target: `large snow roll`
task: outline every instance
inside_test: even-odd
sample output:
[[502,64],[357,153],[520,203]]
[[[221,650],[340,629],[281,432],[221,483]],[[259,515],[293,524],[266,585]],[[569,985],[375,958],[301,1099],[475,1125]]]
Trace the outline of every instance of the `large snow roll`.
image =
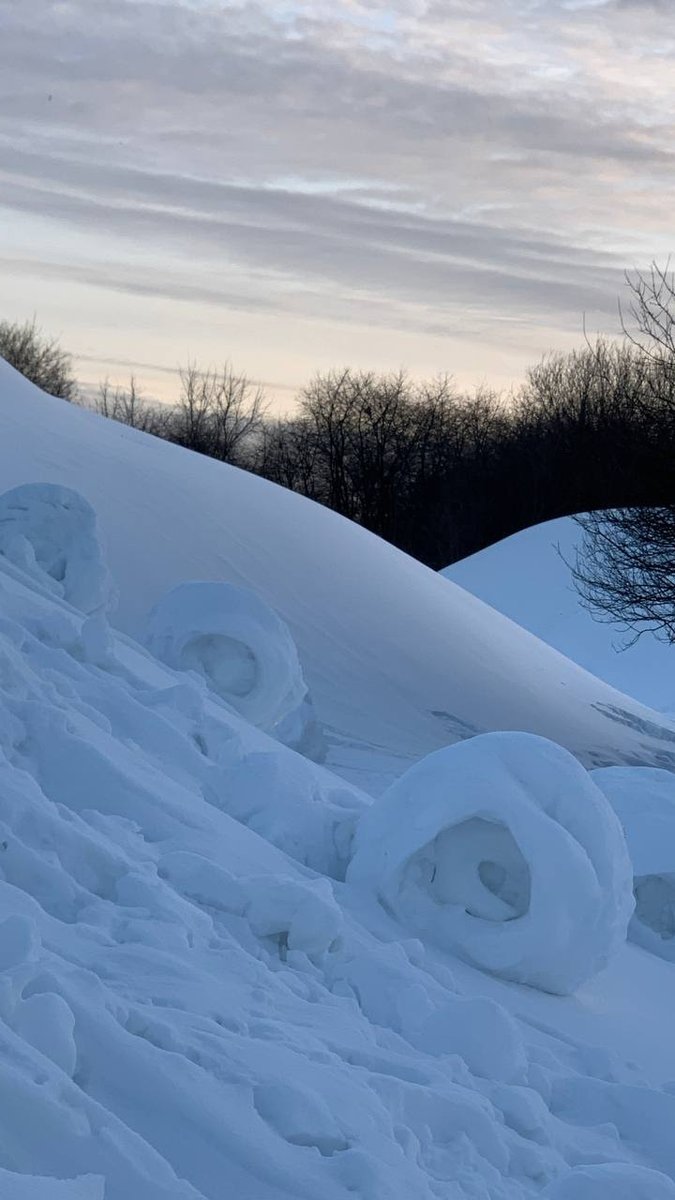
[[629,927],[629,938],[663,958],[675,961],[675,776],[667,771],[655,768],[612,767],[594,770],[591,777],[608,799],[623,826],[633,867],[635,902],[635,911]]
[[112,581],[104,561],[97,530],[96,515],[90,504],[76,491],[59,485],[44,483],[22,485],[0,495],[0,554],[19,567],[41,586],[86,614],[100,612],[110,607],[115,597]]
[[205,679],[209,688],[255,726],[271,733],[288,722],[306,704],[307,690],[294,641],[286,625],[253,591],[220,582],[186,582],[171,590],[152,610],[148,622],[147,645],[154,655],[175,669],[195,671]]
[[375,890],[385,907],[419,935],[455,953],[481,969],[552,992],[566,994],[600,969],[624,939],[633,906],[630,863],[621,827],[608,802],[586,772],[567,751],[545,739],[524,733],[492,733],[478,736],[430,755],[407,772],[366,812],[358,827],[347,880]]

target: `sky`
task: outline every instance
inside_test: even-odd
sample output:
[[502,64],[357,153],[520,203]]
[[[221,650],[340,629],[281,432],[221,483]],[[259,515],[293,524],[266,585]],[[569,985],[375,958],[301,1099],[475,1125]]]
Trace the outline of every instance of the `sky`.
[[148,395],[171,399],[179,365],[229,363],[265,384],[275,407],[288,409],[296,392],[315,372],[348,365],[377,371],[407,367],[416,377],[450,373],[463,388],[483,384],[509,389],[542,354],[580,344],[584,331],[618,332],[617,298],[624,289],[624,274],[672,253],[675,191],[675,0],[273,0],[263,3],[198,0],[0,0],[0,319],[37,321],[75,355],[77,372],[87,387],[106,377],[122,383],[132,372]]

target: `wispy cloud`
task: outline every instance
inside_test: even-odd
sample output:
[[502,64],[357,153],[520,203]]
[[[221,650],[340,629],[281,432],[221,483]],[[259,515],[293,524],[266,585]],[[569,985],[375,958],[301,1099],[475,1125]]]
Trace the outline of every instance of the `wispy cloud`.
[[[675,99],[667,85],[675,51],[661,4],[613,0],[408,0],[381,4],[356,0],[218,3],[207,0],[33,0],[29,6],[1,0],[0,198],[7,232],[5,262],[10,273],[37,271],[124,292],[214,304],[255,318],[262,311],[296,323],[321,313],[342,325],[414,329],[439,338],[466,313],[466,328],[515,347],[524,327],[541,327],[541,342],[578,324],[585,309],[609,318],[625,267],[667,251],[675,172]],[[48,221],[61,248],[67,236],[73,254],[33,252],[21,222]]]

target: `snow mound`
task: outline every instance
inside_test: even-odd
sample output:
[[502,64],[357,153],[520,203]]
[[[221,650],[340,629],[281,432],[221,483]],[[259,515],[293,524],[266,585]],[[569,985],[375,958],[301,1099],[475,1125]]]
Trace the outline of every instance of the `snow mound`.
[[547,1200],[675,1200],[675,1185],[671,1179],[659,1172],[636,1165],[621,1163],[610,1163],[578,1166],[555,1183],[546,1193]]
[[18,486],[0,496],[0,553],[48,590],[84,613],[91,614],[110,608],[114,598],[112,582],[104,561],[98,536],[95,512],[83,496],[69,488],[49,483],[36,483]]
[[194,671],[206,681],[208,688],[255,726],[292,743],[301,743],[313,719],[308,693],[294,641],[285,623],[250,589],[217,582],[186,582],[173,589],[154,608],[149,616],[146,643],[152,654],[175,669]]
[[670,961],[675,961],[675,775],[657,768],[613,767],[592,771],[591,776],[610,802],[624,829],[634,875],[635,911],[629,927],[629,937],[644,948]]
[[630,863],[621,828],[609,804],[578,762],[559,746],[530,734],[494,733],[476,737],[427,757],[408,771],[367,811],[358,827],[347,880],[375,890],[385,907],[419,934],[489,972],[551,992],[567,994],[602,968],[624,939],[633,907]]

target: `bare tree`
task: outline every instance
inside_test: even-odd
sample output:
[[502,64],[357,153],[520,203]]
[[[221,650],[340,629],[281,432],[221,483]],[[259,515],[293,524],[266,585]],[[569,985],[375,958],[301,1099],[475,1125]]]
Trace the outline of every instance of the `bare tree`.
[[626,273],[626,282],[631,294],[627,317],[620,303],[619,308],[622,330],[629,341],[651,360],[675,362],[675,274],[671,271],[669,262],[662,268],[654,261],[648,271],[632,274]]
[[149,403],[142,397],[132,375],[128,388],[112,387],[107,379],[100,385],[98,396],[93,405],[95,411],[108,418],[159,437],[167,437],[170,426],[172,410],[167,406]]
[[50,395],[71,401],[77,397],[77,382],[73,373],[71,356],[61,348],[56,340],[46,337],[33,319],[24,323],[0,322],[0,356],[34,384]]
[[262,432],[267,406],[263,389],[249,380],[246,375],[238,374],[227,364],[220,370],[210,368],[202,372],[194,363],[181,371],[181,394],[172,414],[169,437],[181,445],[222,461],[243,463],[252,443]]
[[[667,265],[664,269],[653,263],[649,271],[626,277],[632,298],[629,307],[630,325],[622,310],[622,324],[633,360],[639,363],[641,371],[640,387],[633,390],[633,407],[631,468],[644,499],[637,506],[609,509],[577,518],[585,533],[573,574],[582,602],[598,619],[616,622],[631,630],[636,638],[649,629],[667,641],[675,642],[675,479],[672,466],[675,453],[675,278]],[[650,490],[659,496],[650,507],[648,497]]]
[[575,518],[585,533],[573,567],[573,577],[583,604],[596,619],[620,624],[633,632],[635,641],[644,632],[651,631],[664,640],[675,643],[675,506],[612,509]]

